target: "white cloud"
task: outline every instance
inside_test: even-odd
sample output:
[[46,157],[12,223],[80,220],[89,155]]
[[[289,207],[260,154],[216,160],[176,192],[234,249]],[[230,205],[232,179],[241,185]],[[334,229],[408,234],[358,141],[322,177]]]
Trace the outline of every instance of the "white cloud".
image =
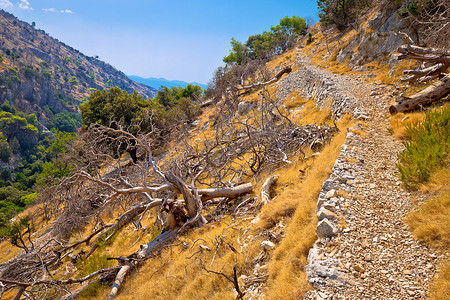
[[58,10],[54,8],[43,8],[42,10],[46,12],[54,12],[63,13],[72,14],[73,12],[73,11],[68,9]]
[[5,9],[11,8],[14,5],[8,0],[0,0],[0,8]]
[[29,2],[30,1],[24,0],[20,0],[19,4],[18,5],[19,8],[26,10],[34,10],[31,6]]

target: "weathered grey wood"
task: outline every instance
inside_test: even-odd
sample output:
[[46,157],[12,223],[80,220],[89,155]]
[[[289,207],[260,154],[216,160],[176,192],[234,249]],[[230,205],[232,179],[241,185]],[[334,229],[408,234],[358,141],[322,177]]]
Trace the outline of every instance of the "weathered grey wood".
[[270,202],[270,190],[273,185],[274,184],[275,184],[279,177],[279,175],[273,175],[266,179],[261,188],[261,194],[260,192],[261,200],[258,206],[262,206],[265,205]]
[[401,97],[397,98],[397,103],[393,105],[389,108],[390,113],[393,114],[412,111],[420,107],[429,105],[433,102],[438,100],[444,97],[450,93],[450,75],[446,75],[445,77],[421,91],[414,95],[410,97]]

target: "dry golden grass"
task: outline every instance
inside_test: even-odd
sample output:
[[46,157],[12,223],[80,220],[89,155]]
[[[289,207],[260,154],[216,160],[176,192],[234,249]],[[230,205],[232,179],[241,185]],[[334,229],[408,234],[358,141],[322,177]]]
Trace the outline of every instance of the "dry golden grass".
[[272,59],[266,64],[267,68],[271,71],[274,71],[276,67],[282,67],[292,65],[296,60],[296,49],[294,48],[286,52],[276,56],[276,57]]
[[293,122],[300,124],[300,125],[315,124],[323,123],[332,124],[331,113],[331,109],[326,104],[324,108],[317,108],[315,100],[310,100],[305,102],[303,108],[298,112],[294,115],[291,116]]
[[341,74],[351,74],[352,72],[352,68],[348,66],[348,59],[346,59],[342,64],[340,63],[336,60],[331,61],[329,65],[328,69],[334,73]]
[[440,270],[438,274],[438,277],[432,282],[429,297],[432,300],[446,300],[450,299],[450,262],[446,261],[441,265]]
[[[267,284],[266,293],[268,299],[298,299],[310,288],[303,269],[307,262],[307,257],[309,250],[316,239],[315,235],[317,220],[315,213],[317,198],[324,180],[329,176],[332,167],[339,154],[340,148],[345,139],[345,131],[341,130],[331,143],[325,147],[309,169],[308,174],[303,182],[298,181],[285,189],[261,214],[261,219],[262,229],[269,224],[275,222],[279,215],[286,212],[286,207],[294,209],[292,218],[286,226],[285,237],[275,250],[272,259],[269,264],[269,279]],[[347,116],[340,124],[341,128],[347,126],[349,120]]]
[[433,247],[444,250],[449,250],[447,245],[450,245],[450,234],[449,230],[450,226],[450,190],[440,192],[438,197],[428,201],[424,204],[416,211],[415,211],[407,216],[406,221],[411,228],[414,235],[423,242]]
[[425,116],[425,113],[421,112],[413,112],[411,113],[401,113],[394,115],[390,117],[390,122],[392,133],[393,136],[398,139],[403,139],[405,138],[406,130],[407,125],[412,123],[415,122],[419,122],[423,120]]
[[[431,178],[429,182],[421,187],[421,192],[429,194],[430,200],[421,205],[418,209],[412,212],[405,218],[405,222],[409,225],[413,234],[420,240],[429,246],[437,250],[441,253],[449,253],[450,249],[450,234],[449,230],[450,226],[450,169],[446,168],[435,173]],[[430,299],[449,299],[450,291],[450,264],[447,260],[442,263],[440,270],[436,279],[432,282],[430,292]]]
[[[250,221],[245,220],[240,223],[226,216],[220,223],[211,223],[202,228],[197,228],[175,243],[176,245],[163,250],[159,258],[148,260],[140,271],[126,281],[118,299],[142,299],[146,298],[159,299],[183,299],[187,298],[208,299],[233,299],[234,295],[231,283],[225,280],[222,276],[208,273],[201,268],[202,264],[208,269],[231,275],[233,265],[245,266],[244,254],[258,250],[251,247],[244,248],[240,247],[236,240],[240,233],[239,229]],[[223,237],[220,247],[216,248],[216,237]],[[212,251],[200,250],[200,245],[209,247]],[[228,244],[232,245],[239,253],[231,252]],[[228,227],[229,223],[234,223],[234,227]],[[187,246],[182,245],[181,241],[185,242]]]
[[5,240],[1,242],[0,243],[0,263],[1,263],[5,262],[19,254],[22,250],[20,248],[12,246],[9,240]]
[[284,106],[288,109],[298,108],[299,107],[307,102],[307,100],[302,96],[300,91],[293,91],[287,96],[285,101],[284,102]]

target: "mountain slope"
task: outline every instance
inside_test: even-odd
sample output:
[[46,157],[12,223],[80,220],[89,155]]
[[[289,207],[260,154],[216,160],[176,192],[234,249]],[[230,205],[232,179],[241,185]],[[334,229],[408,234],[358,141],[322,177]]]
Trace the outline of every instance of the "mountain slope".
[[156,89],[158,89],[162,86],[170,87],[173,86],[178,86],[185,87],[190,84],[194,85],[198,85],[203,89],[207,89],[208,85],[200,83],[194,82],[189,83],[184,81],[176,80],[168,80],[164,78],[155,78],[153,77],[145,78],[133,75],[129,75],[128,77],[133,80],[147,85],[152,87]]
[[51,37],[42,30],[37,30],[27,23],[19,20],[7,12],[0,9],[0,101],[8,100],[16,108],[26,113],[36,113],[38,121],[45,124],[49,116],[44,107],[48,106],[55,114],[66,110],[75,111],[78,104],[89,95],[93,89],[103,89],[113,86],[117,86],[129,92],[135,91],[147,98],[155,96],[156,90],[143,84],[134,82],[110,65],[95,58],[86,56],[77,50]]

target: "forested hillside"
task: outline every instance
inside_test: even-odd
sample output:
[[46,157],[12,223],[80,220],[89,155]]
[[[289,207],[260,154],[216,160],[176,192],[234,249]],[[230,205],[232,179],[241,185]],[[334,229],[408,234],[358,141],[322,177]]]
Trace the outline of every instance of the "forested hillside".
[[131,93],[135,91],[146,99],[156,96],[156,89],[134,82],[110,65],[92,57],[87,57],[77,50],[51,37],[43,31],[36,29],[36,25],[23,22],[6,12],[0,9],[0,227],[4,226],[15,214],[23,210],[26,204],[30,203],[35,194],[33,189],[38,181],[38,177],[53,171],[48,164],[53,157],[46,149],[52,145],[52,134],[72,136],[81,126],[81,117],[78,107],[93,91],[107,89],[116,86]]
[[147,98],[155,97],[156,89],[134,82],[110,65],[94,57],[87,57],[77,50],[51,37],[43,31],[36,29],[34,24],[30,25],[17,19],[12,15],[0,9],[0,102],[9,101],[12,106],[26,114],[34,113],[39,123],[45,125],[54,118],[57,114],[65,112],[77,112],[77,107],[93,90],[106,89],[113,86],[117,86],[129,92],[135,91]]

